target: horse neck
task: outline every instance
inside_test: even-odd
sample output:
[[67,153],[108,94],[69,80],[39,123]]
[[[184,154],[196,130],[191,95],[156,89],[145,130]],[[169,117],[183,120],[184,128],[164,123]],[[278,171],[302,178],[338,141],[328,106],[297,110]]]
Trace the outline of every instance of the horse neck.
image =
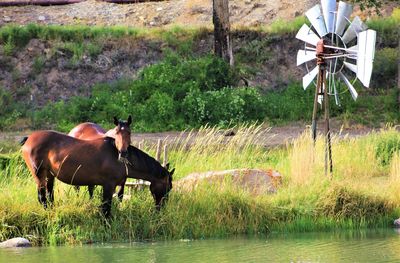
[[156,160],[140,150],[135,148],[134,151],[135,158],[132,158],[131,162],[128,166],[128,172],[127,176],[133,178],[141,179],[146,180],[151,182],[156,181],[162,179],[161,174],[163,171],[163,167]]

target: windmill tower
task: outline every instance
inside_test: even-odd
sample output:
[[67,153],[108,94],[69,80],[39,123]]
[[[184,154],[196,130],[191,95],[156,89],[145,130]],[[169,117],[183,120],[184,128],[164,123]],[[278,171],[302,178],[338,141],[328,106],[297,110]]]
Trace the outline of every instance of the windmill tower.
[[[332,174],[332,163],[331,142],[329,122],[329,96],[334,96],[335,101],[338,106],[341,104],[339,96],[340,92],[338,82],[343,82],[355,101],[359,95],[353,85],[358,79],[365,87],[369,87],[372,72],[375,49],[376,35],[376,31],[368,29],[357,15],[351,22],[350,17],[353,9],[351,5],[341,1],[337,5],[336,0],[321,0],[321,4],[317,4],[305,13],[311,25],[304,24],[297,33],[296,38],[304,42],[304,49],[300,49],[297,54],[297,66],[305,64],[308,72],[303,78],[303,88],[306,89],[313,82],[315,86],[315,92],[313,113],[312,120],[312,135],[314,142],[316,141],[318,103],[323,104],[324,109],[325,127],[325,140],[326,144],[325,159],[325,173],[327,174],[329,161],[329,170]],[[357,75],[351,82],[347,76],[349,73]]]

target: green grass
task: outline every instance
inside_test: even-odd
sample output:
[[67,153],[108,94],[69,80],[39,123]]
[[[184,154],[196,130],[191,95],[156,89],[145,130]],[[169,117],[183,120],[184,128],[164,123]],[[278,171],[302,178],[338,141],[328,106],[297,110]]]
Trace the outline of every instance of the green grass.
[[368,27],[377,31],[378,44],[385,43],[389,47],[395,47],[398,45],[398,41],[400,32],[399,33],[400,19],[400,8],[396,8],[398,9],[394,9],[392,15],[388,17],[369,20],[367,23]]
[[[267,149],[254,143],[267,131],[259,126],[237,127],[237,135],[228,138],[222,135],[222,131],[215,128],[205,128],[200,130],[196,137],[181,138],[170,144],[169,160],[176,169],[175,181],[193,172],[240,168],[276,169],[283,175],[283,181],[276,194],[257,196],[235,185],[228,179],[220,183],[201,183],[192,190],[175,185],[165,208],[159,213],[154,211],[152,198],[148,191],[133,193],[132,198],[119,203],[114,199],[112,220],[104,222],[99,212],[101,190],[96,188],[94,200],[88,202],[88,195],[83,190],[78,194],[68,185],[56,181],[54,207],[44,210],[37,201],[35,185],[18,152],[7,155],[8,163],[0,169],[0,240],[20,235],[29,238],[36,244],[54,245],[59,244],[76,244],[92,242],[126,241],[164,239],[196,239],[210,237],[222,237],[239,234],[266,234],[271,231],[286,232],[295,232],[376,227],[387,227],[400,214],[399,175],[400,159],[396,153],[387,164],[383,165],[377,157],[377,144],[400,137],[394,130],[387,130],[358,139],[350,138],[340,140],[333,138],[334,171],[332,181],[323,174],[323,140],[319,139],[314,150],[308,132],[283,149]],[[146,151],[154,155],[155,147],[147,144]]]

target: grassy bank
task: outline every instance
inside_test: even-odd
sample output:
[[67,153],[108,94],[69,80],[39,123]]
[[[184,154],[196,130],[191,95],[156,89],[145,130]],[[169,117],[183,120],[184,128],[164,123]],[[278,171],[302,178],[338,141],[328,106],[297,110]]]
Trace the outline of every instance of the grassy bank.
[[[103,224],[98,207],[100,203],[100,189],[96,189],[96,196],[92,202],[83,190],[78,194],[68,185],[57,182],[55,192],[56,203],[52,209],[45,210],[38,204],[34,182],[25,167],[18,152],[1,158],[0,175],[0,240],[15,236],[24,236],[39,244],[69,244],[108,241],[220,237],[238,234],[266,234],[271,231],[292,232],[390,226],[393,219],[399,216],[400,186],[400,160],[398,152],[400,148],[400,134],[390,129],[358,139],[348,138],[343,140],[333,139],[334,174],[332,180],[325,177],[323,171],[324,148],[322,139],[318,140],[314,151],[310,137],[306,134],[284,148],[267,150],[255,143],[265,131],[261,126],[240,127],[236,136],[228,139],[217,129],[202,129],[196,137],[186,139],[181,138],[179,144],[172,144],[169,159],[176,169],[176,181],[191,172],[240,168],[274,168],[283,175],[283,182],[276,194],[256,196],[232,185],[229,181],[216,185],[203,184],[190,192],[175,187],[165,208],[160,213],[154,212],[152,199],[148,191],[134,193],[130,199],[118,204],[115,199],[113,210],[113,219]],[[147,147],[147,152],[154,153],[154,149]]]

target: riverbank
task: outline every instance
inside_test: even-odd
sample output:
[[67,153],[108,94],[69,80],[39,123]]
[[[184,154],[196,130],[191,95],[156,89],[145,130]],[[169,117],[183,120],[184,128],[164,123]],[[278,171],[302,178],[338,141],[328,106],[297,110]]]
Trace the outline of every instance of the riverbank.
[[[132,194],[131,198],[120,203],[114,200],[112,220],[104,222],[99,212],[101,190],[97,187],[94,200],[89,201],[87,193],[82,190],[78,195],[71,186],[56,182],[54,207],[45,211],[37,201],[35,185],[18,152],[8,155],[8,163],[0,167],[0,222],[0,240],[16,236],[24,236],[36,244],[46,245],[165,239],[199,239],[209,237],[222,237],[240,234],[256,234],[263,235],[271,232],[300,232],[324,230],[390,227],[394,219],[400,215],[400,158],[397,153],[400,148],[400,135],[393,129],[372,133],[365,137],[343,139],[333,138],[334,173],[331,180],[324,175],[324,150],[322,137],[318,140],[314,149],[308,133],[303,135],[284,148],[268,149],[254,143],[265,131],[261,126],[241,127],[225,144],[220,143],[227,138],[217,129],[202,129],[188,146],[185,141],[170,147],[169,161],[176,169],[174,180],[175,186],[166,207],[159,213],[154,210],[152,198],[147,190]],[[229,180],[219,185],[201,185],[191,192],[180,191],[176,186],[181,178],[192,172],[245,168],[276,169],[282,174],[283,182],[276,194],[255,196],[232,185]],[[152,147],[145,150],[151,154],[156,150]]]

